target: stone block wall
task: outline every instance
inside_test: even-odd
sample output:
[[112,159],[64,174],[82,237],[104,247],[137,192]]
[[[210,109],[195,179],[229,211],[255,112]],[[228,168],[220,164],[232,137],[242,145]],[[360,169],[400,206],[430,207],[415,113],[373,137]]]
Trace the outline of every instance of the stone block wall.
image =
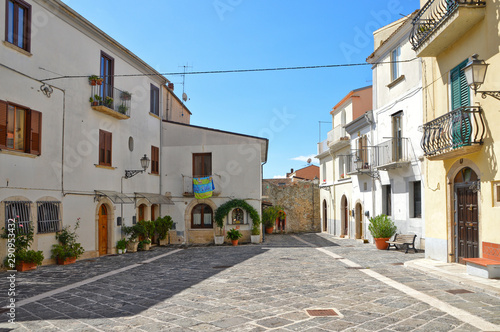
[[320,203],[320,192],[319,185],[311,181],[283,179],[265,179],[263,182],[263,200],[267,201],[273,204],[282,206],[287,214],[286,227],[286,232],[298,233],[303,232],[321,232]]

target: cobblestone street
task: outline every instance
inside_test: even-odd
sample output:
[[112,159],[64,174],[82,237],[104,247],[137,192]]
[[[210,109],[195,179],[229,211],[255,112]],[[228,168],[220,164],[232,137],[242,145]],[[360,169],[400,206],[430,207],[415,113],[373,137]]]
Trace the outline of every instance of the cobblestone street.
[[[272,235],[259,245],[191,247],[184,249],[157,247],[150,251],[81,261],[69,266],[43,266],[34,271],[16,274],[16,324],[8,323],[6,313],[2,313],[2,331],[266,331],[485,331],[500,331],[500,298],[405,267],[404,262],[425,257],[423,253],[405,253],[401,251],[377,251],[373,245],[316,234]],[[8,305],[8,273],[0,273],[0,281],[2,306]],[[337,316],[311,316],[307,309],[332,309]]]

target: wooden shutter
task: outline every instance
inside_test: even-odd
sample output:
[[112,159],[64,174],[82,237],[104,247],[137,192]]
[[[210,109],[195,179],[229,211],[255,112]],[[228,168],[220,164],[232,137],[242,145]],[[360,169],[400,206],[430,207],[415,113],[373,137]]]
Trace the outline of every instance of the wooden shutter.
[[105,158],[107,166],[111,166],[112,164],[112,133],[107,132],[105,133],[106,141],[105,146],[106,160]]
[[154,146],[152,146],[151,149],[151,172],[153,174],[158,174],[159,172],[159,148]]
[[30,139],[29,140],[30,148],[29,153],[37,155],[41,155],[41,138],[42,120],[42,116],[41,112],[30,110],[30,130],[28,134]]
[[454,110],[464,106],[470,106],[470,92],[465,75],[463,69],[467,64],[468,60],[466,60],[450,71],[450,75],[451,87],[451,105],[452,110]]
[[7,144],[7,103],[3,101],[0,101],[0,148],[6,148]]

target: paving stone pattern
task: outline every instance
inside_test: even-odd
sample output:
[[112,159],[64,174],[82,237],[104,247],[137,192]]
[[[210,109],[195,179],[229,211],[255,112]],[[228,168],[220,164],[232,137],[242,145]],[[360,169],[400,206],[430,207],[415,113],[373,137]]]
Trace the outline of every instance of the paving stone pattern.
[[[353,240],[337,239],[323,234],[304,234],[300,235],[267,235],[265,243],[258,245],[191,247],[134,268],[17,308],[15,324],[6,323],[7,317],[2,313],[0,331],[265,331],[477,331],[477,329],[439,310],[396,290],[356,269],[350,269],[338,259],[328,256],[303,241],[341,256],[401,283],[480,317],[492,323],[500,324],[500,298],[477,292],[452,294],[449,290],[464,289],[464,286],[441,280],[400,265],[406,261],[424,257],[423,253],[404,253],[404,251],[378,251],[372,244],[362,244]],[[17,274],[17,300],[30,297],[121,268],[170,252],[174,249],[161,247],[145,252],[105,257],[65,266],[43,266],[34,271]],[[335,317],[312,317],[307,314],[306,309],[336,309],[340,315]],[[7,273],[0,273],[0,299],[5,306],[7,299]]]

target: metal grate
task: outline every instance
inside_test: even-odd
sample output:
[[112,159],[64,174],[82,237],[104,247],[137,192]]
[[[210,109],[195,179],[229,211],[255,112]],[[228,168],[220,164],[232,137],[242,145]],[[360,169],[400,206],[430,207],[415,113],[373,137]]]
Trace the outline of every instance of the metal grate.
[[446,292],[456,295],[457,294],[463,294],[472,293],[474,292],[464,289],[455,289],[453,290],[447,290]]
[[51,233],[60,231],[61,220],[60,217],[60,202],[46,201],[42,201],[37,203],[37,217],[38,233]]
[[13,219],[16,220],[16,231],[22,234],[26,234],[31,226],[32,228],[31,219],[31,206],[32,202],[28,201],[5,201],[5,227],[7,230],[9,220]]
[[314,309],[310,310],[306,310],[309,316],[316,317],[327,317],[338,316],[338,313],[333,309]]

